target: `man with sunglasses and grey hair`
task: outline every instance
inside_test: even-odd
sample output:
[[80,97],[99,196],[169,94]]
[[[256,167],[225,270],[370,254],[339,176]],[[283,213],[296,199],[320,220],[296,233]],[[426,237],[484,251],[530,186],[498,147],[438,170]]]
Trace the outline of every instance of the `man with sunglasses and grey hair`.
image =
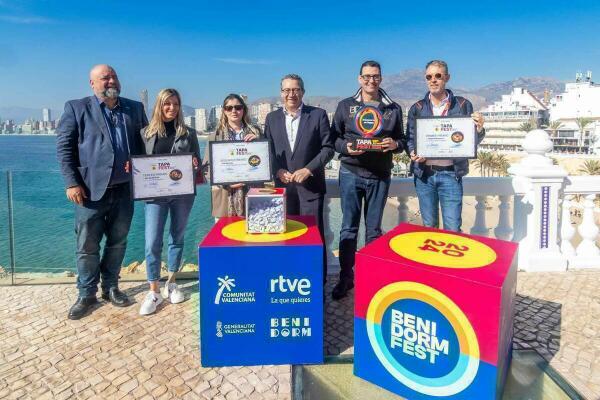
[[473,107],[470,101],[462,97],[454,95],[451,90],[445,88],[450,78],[447,63],[440,60],[434,60],[427,63],[425,71],[425,79],[429,90],[423,99],[415,103],[409,110],[407,124],[408,148],[411,159],[411,171],[414,175],[414,179],[423,225],[429,227],[439,227],[439,208],[441,207],[444,230],[460,231],[462,222],[462,200],[463,194],[462,179],[468,172],[469,164],[466,158],[443,159],[429,160],[416,153],[415,145],[416,127],[416,119],[420,117],[443,116],[455,117],[466,116],[471,116],[476,126],[477,136],[477,143],[481,142],[485,134],[483,116],[477,112],[473,112]]

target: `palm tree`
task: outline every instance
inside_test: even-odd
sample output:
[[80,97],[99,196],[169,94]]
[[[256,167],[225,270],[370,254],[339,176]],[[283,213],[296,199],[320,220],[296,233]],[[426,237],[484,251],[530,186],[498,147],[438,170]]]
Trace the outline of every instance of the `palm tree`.
[[492,163],[494,172],[496,172],[498,176],[507,176],[508,174],[508,169],[510,166],[510,164],[508,160],[505,155],[501,154],[495,154],[497,155],[493,155]]
[[477,154],[477,158],[475,161],[476,165],[480,171],[480,176],[489,176],[490,170],[493,163],[494,155],[492,152],[480,151]]
[[409,167],[411,160],[409,156],[404,152],[400,153],[396,153],[393,155],[393,159],[394,163],[399,164],[403,164],[404,166],[404,172],[405,170],[408,175]]
[[578,117],[575,121],[579,129],[580,136],[579,137],[578,143],[578,147],[582,147],[584,145],[585,141],[584,142],[585,136],[585,129],[592,121],[592,119],[583,117]]
[[534,118],[530,118],[529,120],[524,122],[519,126],[519,130],[521,131],[528,132],[532,130],[537,129],[538,125],[537,120]]
[[579,172],[586,175],[600,175],[600,161],[598,160],[586,160],[583,164],[579,169],[578,172]]
[[547,127],[547,130],[549,130],[551,134],[552,137],[556,137],[557,133],[557,132],[563,125],[562,121],[556,120],[551,122],[550,123]]

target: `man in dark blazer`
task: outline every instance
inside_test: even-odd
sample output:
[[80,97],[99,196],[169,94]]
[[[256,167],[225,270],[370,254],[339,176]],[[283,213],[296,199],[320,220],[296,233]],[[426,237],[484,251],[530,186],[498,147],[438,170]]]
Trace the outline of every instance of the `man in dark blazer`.
[[[266,115],[265,134],[270,143],[273,170],[276,175],[275,183],[277,187],[286,187],[287,213],[291,215],[312,215],[316,217],[319,230],[324,239],[323,213],[324,197],[326,191],[325,176],[324,170],[327,163],[334,157],[334,146],[331,134],[329,121],[325,110],[303,104],[302,99],[305,92],[302,78],[294,73],[283,77],[281,81],[281,96],[283,107]],[[323,279],[326,279],[327,258],[324,246],[323,263]]]
[[[108,65],[96,65],[90,72],[90,85],[95,95],[81,99],[68,101],[57,128],[57,154],[65,184],[67,198],[76,205],[75,212],[77,283],[79,297],[68,313],[68,319],[78,319],[84,316],[96,301],[97,284],[101,280],[102,298],[117,306],[123,307],[129,305],[129,298],[118,289],[119,274],[126,248],[127,238],[134,210],[129,187],[129,159],[131,155],[143,153],[140,130],[148,124],[142,103],[119,97],[121,87],[115,70]],[[105,235],[106,239],[102,255],[100,255],[100,243]]]

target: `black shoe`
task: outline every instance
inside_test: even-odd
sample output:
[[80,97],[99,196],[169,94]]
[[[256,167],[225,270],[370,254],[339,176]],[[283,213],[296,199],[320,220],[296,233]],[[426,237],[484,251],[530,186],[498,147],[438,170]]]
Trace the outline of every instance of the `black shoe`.
[[341,279],[336,285],[332,291],[332,299],[335,300],[339,300],[345,297],[346,296],[348,291],[354,288],[354,282],[351,280],[347,280]]
[[114,306],[121,307],[125,307],[131,305],[128,297],[116,287],[111,287],[108,292],[102,292],[101,298],[105,300],[110,301]]
[[68,318],[72,320],[77,320],[83,317],[90,310],[93,305],[97,303],[97,299],[94,295],[93,297],[79,297],[75,303],[70,309],[68,314]]

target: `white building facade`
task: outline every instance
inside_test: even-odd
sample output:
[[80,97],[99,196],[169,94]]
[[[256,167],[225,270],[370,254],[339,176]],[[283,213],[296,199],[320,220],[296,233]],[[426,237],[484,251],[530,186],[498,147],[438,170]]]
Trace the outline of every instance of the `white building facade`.
[[561,149],[566,152],[577,153],[589,153],[600,154],[600,86],[592,81],[592,73],[588,70],[585,79],[581,73],[577,73],[575,82],[567,83],[565,87],[565,92],[554,96],[550,102],[550,121],[560,123],[560,127],[550,132],[556,149]]
[[515,151],[519,150],[527,132],[521,129],[524,123],[534,123],[532,129],[546,125],[548,121],[548,108],[532,93],[528,90],[523,88],[513,88],[512,92],[507,95],[502,95],[501,100],[482,109],[481,112],[485,118],[486,136],[484,141],[480,144],[479,148],[483,150],[500,150]]
[[196,108],[195,111],[195,127],[196,131],[200,134],[208,131],[206,109],[202,108]]
[[211,108],[210,113],[208,119],[208,130],[215,130],[218,124],[221,117],[222,111],[222,106],[220,105],[216,105]]

